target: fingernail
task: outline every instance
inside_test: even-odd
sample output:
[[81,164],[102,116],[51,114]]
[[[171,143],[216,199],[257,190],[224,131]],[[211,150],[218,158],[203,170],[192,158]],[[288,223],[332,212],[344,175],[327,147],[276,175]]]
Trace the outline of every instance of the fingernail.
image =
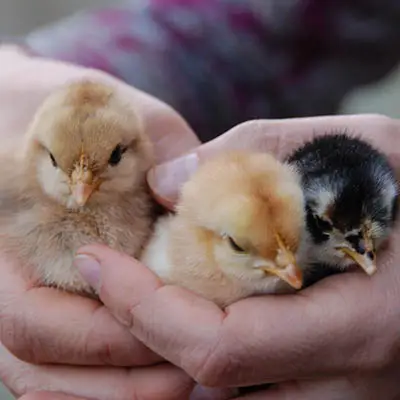
[[171,202],[175,203],[178,197],[181,186],[185,183],[198,168],[199,160],[197,153],[191,153],[189,154],[168,162],[155,167],[149,172],[148,181],[152,191],[160,197]]
[[98,261],[93,257],[86,254],[77,254],[74,260],[74,264],[76,268],[77,268],[84,279],[91,287],[97,291],[100,289],[100,265]]

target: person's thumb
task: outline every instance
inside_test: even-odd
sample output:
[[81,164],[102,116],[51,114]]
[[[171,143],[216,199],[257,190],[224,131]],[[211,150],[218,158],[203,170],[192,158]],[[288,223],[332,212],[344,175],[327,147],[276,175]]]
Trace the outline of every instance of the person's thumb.
[[66,394],[54,392],[32,392],[24,395],[17,400],[84,400],[84,398],[72,396]]
[[260,121],[251,121],[238,125],[223,135],[207,143],[202,145],[180,157],[159,165],[149,171],[148,178],[148,183],[154,197],[160,204],[169,209],[173,208],[178,199],[181,187],[192,175],[196,171],[200,164],[215,155],[223,151],[241,149],[241,150],[268,151],[277,154],[278,136],[277,131],[268,128],[275,126],[276,122],[259,120]]
[[180,190],[182,186],[198,168],[199,160],[198,152],[195,151],[158,166],[149,171],[147,179],[151,191],[154,197],[160,204],[168,209],[172,210],[178,199]]

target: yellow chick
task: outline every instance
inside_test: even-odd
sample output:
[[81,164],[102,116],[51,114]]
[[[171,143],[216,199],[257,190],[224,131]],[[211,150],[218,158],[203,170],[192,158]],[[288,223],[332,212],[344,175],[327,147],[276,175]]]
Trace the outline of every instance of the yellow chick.
[[293,167],[281,163],[270,154],[235,151],[222,154],[204,163],[183,187],[175,215],[161,217],[156,224],[155,231],[140,259],[166,283],[182,286],[224,307],[242,298],[258,294],[291,292],[302,287],[302,272],[296,264],[295,257],[304,227],[304,200],[299,178]]
[[2,250],[16,258],[37,284],[53,286],[69,291],[95,295],[72,265],[74,253],[81,245],[95,242],[104,244],[133,256],[138,256],[151,232],[153,217],[153,208],[145,179],[146,173],[153,164],[153,150],[136,114],[122,96],[112,88],[96,82],[82,81],[64,86],[49,96],[36,114],[24,140],[0,159],[3,174],[0,180],[0,234]]

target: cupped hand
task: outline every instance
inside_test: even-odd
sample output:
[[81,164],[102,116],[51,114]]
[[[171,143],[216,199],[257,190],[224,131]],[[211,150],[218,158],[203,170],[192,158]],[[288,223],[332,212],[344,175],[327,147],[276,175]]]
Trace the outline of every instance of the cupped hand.
[[84,400],[84,398],[71,396],[63,394],[64,393],[50,392],[33,392],[22,396],[17,400]]
[[[108,310],[99,303],[79,296],[60,292],[49,288],[35,288],[17,273],[12,261],[0,257],[0,340],[2,344],[0,352],[0,376],[11,390],[18,396],[27,390],[54,389],[66,390],[70,387],[73,394],[108,399],[134,398],[135,390],[142,395],[148,388],[153,395],[144,398],[160,398],[162,391],[175,400],[177,381],[181,382],[184,392],[189,378],[176,368],[166,364],[151,368],[144,367],[161,361],[161,357],[155,354],[137,340],[111,316]],[[124,91],[142,119],[146,130],[154,142],[158,162],[162,162],[182,154],[198,145],[198,140],[184,120],[173,110],[164,103],[101,72],[44,59],[30,57],[13,46],[1,46],[0,51],[0,130],[3,140],[12,139],[24,133],[34,113],[46,96],[60,85],[72,80],[84,78],[94,79],[112,84]],[[34,366],[18,361],[14,356],[27,362],[38,364],[64,364],[59,366]],[[103,366],[143,366],[143,368],[127,369],[108,368]],[[81,369],[71,365],[92,365],[100,368]],[[127,389],[122,396],[123,388]],[[93,393],[89,388],[93,385]]]
[[[255,385],[270,382],[278,383],[271,390],[250,395],[247,399],[343,399],[360,400],[381,398],[394,399],[400,395],[397,376],[400,368],[400,341],[398,333],[400,329],[400,247],[395,245],[400,239],[400,229],[396,228],[386,250],[379,254],[377,274],[372,277],[359,273],[348,273],[328,278],[295,295],[279,296],[267,296],[242,300],[223,310],[212,303],[181,288],[165,285],[151,272],[133,259],[100,246],[86,246],[79,251],[87,256],[85,264],[77,264],[92,286],[98,289],[102,300],[119,321],[148,347],[185,371],[195,380],[206,386],[221,387]],[[230,148],[247,148],[271,152],[281,158],[307,138],[334,130],[344,129],[363,136],[388,154],[396,168],[400,168],[400,122],[385,117],[370,115],[340,117],[327,117],[272,121],[255,121],[240,125],[216,140],[200,147],[185,157],[157,168],[149,174],[149,180],[157,197],[165,204],[173,205],[181,184],[192,174],[199,164],[215,153]]]

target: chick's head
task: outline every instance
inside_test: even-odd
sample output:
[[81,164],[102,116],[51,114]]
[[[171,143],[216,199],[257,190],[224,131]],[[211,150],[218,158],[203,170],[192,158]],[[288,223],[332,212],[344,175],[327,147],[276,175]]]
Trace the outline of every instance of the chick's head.
[[315,249],[322,259],[330,260],[341,269],[345,269],[355,264],[359,265],[369,276],[376,272],[376,251],[384,239],[388,237],[394,222],[397,211],[398,189],[395,181],[392,176],[385,171],[379,171],[379,178],[367,173],[365,165],[352,170],[345,176],[334,176],[314,181],[308,191],[306,205],[307,215],[306,219],[308,228],[315,245]]
[[98,83],[85,81],[71,84],[50,95],[45,101],[35,116],[27,135],[27,145],[25,149],[26,166],[33,172],[43,192],[68,208],[80,208],[133,190],[143,184],[146,171],[151,167],[153,158],[151,145],[143,131],[138,118],[130,106],[109,87]]
[[234,151],[218,156],[201,166],[191,180],[184,185],[180,202],[177,208],[178,215],[184,218],[199,229],[199,245],[204,246],[204,252],[210,252],[218,267],[226,274],[242,280],[251,281],[270,280],[272,276],[276,276],[298,289],[302,284],[302,275],[294,256],[298,248],[304,225],[303,195],[297,174],[290,166],[280,163],[273,156],[263,153],[238,152]]

